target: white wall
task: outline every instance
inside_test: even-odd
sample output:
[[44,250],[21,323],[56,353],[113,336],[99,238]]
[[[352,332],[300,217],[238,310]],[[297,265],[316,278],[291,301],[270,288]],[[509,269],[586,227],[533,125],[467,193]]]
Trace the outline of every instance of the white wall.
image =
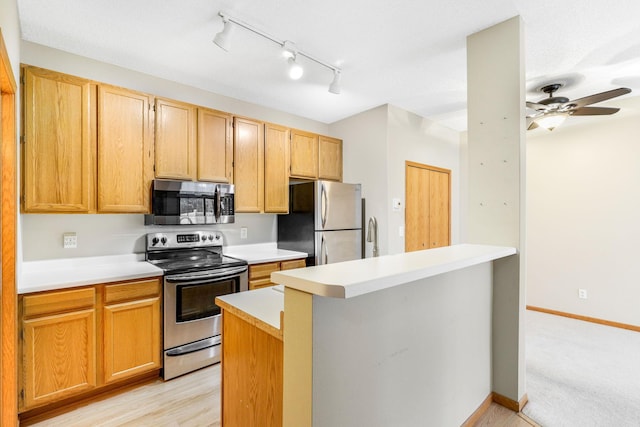
[[[387,229],[388,223],[386,206],[387,196],[387,178],[388,170],[386,157],[387,106],[383,105],[329,125],[331,132],[343,136],[343,181],[350,183],[362,183],[362,194],[366,201],[365,214],[364,235],[366,237],[368,217],[375,216],[378,222],[380,256],[389,253],[387,235],[382,231]],[[372,257],[372,243],[365,243],[365,257]]]
[[[576,117],[552,132],[542,130],[530,132],[527,142],[527,209],[528,244],[527,304],[606,320],[639,326],[640,322],[640,261],[640,214],[640,96],[632,102],[610,102],[624,109],[616,115],[597,118]],[[578,299],[578,287],[588,291],[588,299]],[[590,121],[583,125],[578,121]]]
[[[405,161],[411,161],[451,170],[451,244],[459,244],[460,204],[460,180],[461,176],[460,157],[460,136],[458,132],[442,126],[430,120],[394,106],[389,106],[387,155],[388,163],[388,197],[386,207],[389,220],[388,237],[390,254],[403,253],[405,245],[404,237],[400,236],[399,228],[404,227],[405,219]],[[394,197],[402,200],[402,208],[398,211],[393,211],[391,201]]]
[[492,263],[483,264],[443,274],[349,299],[313,297],[313,427],[353,426],[381,427],[446,426],[459,426],[478,408],[491,392],[491,301]]
[[[198,89],[178,83],[166,80],[43,46],[23,41],[21,45],[20,62],[156,95],[187,102],[325,135],[331,135],[326,124]],[[45,215],[21,214],[19,239],[22,243],[22,259],[26,261],[56,258],[109,255],[144,251],[143,235],[156,229],[143,226],[143,215],[65,215],[51,214]],[[207,226],[223,232],[227,245],[269,242],[276,241],[276,214],[237,214],[235,224]],[[62,233],[71,231],[78,232],[78,249],[62,249]],[[248,239],[239,240],[239,231],[242,226],[248,227]]]
[[20,33],[18,16],[17,3],[15,0],[4,0],[0,2],[0,27],[8,55],[13,71],[15,77],[16,83],[19,81],[20,49]]
[[[366,216],[376,216],[380,232],[379,241],[380,255],[400,253],[404,252],[404,237],[399,235],[399,228],[404,226],[405,176],[405,160],[414,161],[452,170],[451,209],[451,228],[452,244],[459,243],[459,225],[461,221],[460,206],[460,177],[462,173],[460,163],[460,134],[429,120],[391,105],[384,105],[329,125],[332,132],[343,136],[344,142],[344,181],[362,183],[366,201]],[[402,202],[401,211],[392,211],[392,198],[399,198]],[[366,244],[366,255],[371,256],[372,244]]]

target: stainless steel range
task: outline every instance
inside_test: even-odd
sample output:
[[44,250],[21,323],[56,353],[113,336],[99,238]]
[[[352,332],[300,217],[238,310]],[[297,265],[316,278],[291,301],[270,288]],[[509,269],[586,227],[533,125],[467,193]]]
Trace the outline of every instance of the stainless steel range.
[[147,235],[146,260],[164,270],[164,297],[163,301],[164,325],[164,343],[163,378],[167,380],[215,363],[220,361],[221,348],[220,348],[222,328],[220,308],[213,302],[217,296],[248,290],[248,267],[246,261],[230,258],[222,255],[222,235],[216,231],[153,232]]

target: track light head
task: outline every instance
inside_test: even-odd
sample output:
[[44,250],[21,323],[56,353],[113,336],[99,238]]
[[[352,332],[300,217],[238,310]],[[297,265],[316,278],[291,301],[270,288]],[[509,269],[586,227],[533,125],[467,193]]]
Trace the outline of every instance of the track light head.
[[296,62],[296,58],[295,56],[288,58],[289,68],[289,77],[294,80],[297,80],[301,78],[304,73],[304,70],[302,66]]
[[341,74],[340,70],[334,69],[334,77],[329,87],[329,92],[335,94],[340,94],[341,92],[341,83],[340,85],[341,78]]
[[221,32],[217,33],[213,40],[215,44],[225,51],[229,51],[231,33],[232,33],[234,28],[234,24],[226,18],[227,17],[222,16],[224,24],[224,28]]

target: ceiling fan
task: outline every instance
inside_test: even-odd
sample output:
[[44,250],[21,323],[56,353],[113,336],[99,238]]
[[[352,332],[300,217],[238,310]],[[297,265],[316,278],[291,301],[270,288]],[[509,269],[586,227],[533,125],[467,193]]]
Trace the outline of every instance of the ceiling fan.
[[570,100],[566,97],[554,96],[554,92],[564,85],[559,83],[553,83],[541,87],[540,91],[549,94],[548,98],[535,102],[526,102],[526,107],[536,111],[526,116],[527,120],[527,129],[531,130],[539,127],[543,127],[552,130],[564,121],[568,116],[606,115],[610,115],[619,111],[619,108],[599,107],[588,107],[593,104],[626,94],[631,92],[631,89],[625,88],[619,88],[595,94],[574,100]]

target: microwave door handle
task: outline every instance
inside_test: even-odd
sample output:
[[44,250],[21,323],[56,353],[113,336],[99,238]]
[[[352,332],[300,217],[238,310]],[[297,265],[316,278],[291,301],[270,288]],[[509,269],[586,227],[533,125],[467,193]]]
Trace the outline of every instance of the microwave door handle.
[[219,223],[221,214],[221,197],[220,186],[216,184],[215,197],[215,206],[214,210],[215,220],[216,223]]
[[321,218],[322,228],[324,229],[326,223],[327,205],[328,200],[324,183],[321,186]]

